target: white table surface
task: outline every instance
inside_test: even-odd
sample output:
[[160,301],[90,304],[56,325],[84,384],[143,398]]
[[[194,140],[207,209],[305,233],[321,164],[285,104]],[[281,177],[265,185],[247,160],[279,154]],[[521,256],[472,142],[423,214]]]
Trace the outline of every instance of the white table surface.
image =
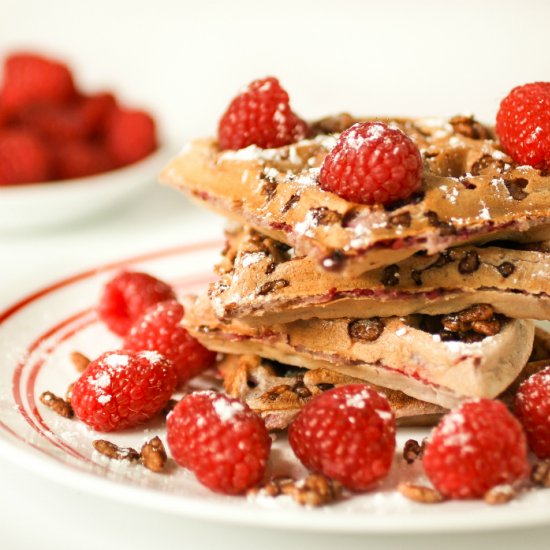
[[[152,107],[176,145],[195,135],[211,133],[223,108],[236,89],[253,78],[267,74],[278,74],[291,92],[296,109],[307,118],[344,110],[366,114],[381,113],[450,115],[470,110],[489,122],[494,116],[500,98],[517,83],[549,78],[548,36],[549,4],[543,1],[464,2],[461,12],[446,11],[444,2],[281,1],[268,3],[237,0],[227,3],[158,1],[144,5],[136,0],[83,2],[0,0],[0,54],[21,46],[33,46],[62,55],[78,67],[79,79],[97,89],[108,82],[130,100],[139,101]],[[463,535],[347,537],[240,528],[173,517],[109,501],[56,485],[24,470],[0,456],[0,548],[5,550],[32,549],[142,549],[156,547],[246,549],[304,548],[395,549],[516,548],[525,543],[534,549],[549,548],[550,528]],[[46,282],[106,261],[199,238],[205,239],[221,234],[222,221],[193,207],[164,188],[152,187],[125,208],[75,226],[26,234],[0,234],[0,308]]]

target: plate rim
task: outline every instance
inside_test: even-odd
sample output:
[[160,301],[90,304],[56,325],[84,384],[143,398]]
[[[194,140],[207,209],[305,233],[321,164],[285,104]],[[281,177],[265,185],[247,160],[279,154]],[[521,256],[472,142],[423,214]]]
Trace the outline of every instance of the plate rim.
[[183,495],[173,495],[117,481],[88,472],[71,468],[58,463],[55,459],[27,453],[25,449],[0,437],[0,455],[15,465],[30,471],[35,475],[74,490],[78,490],[100,497],[177,516],[239,526],[290,530],[298,532],[314,532],[348,534],[375,534],[379,535],[404,534],[476,533],[543,526],[550,520],[550,508],[538,507],[535,514],[531,509],[529,515],[517,514],[517,509],[502,507],[493,510],[492,514],[481,521],[473,522],[471,511],[453,512],[452,525],[438,517],[427,528],[424,514],[421,518],[412,514],[396,523],[394,514],[389,513],[369,515],[366,511],[364,524],[360,522],[356,514],[331,518],[329,513],[318,514],[318,510],[302,510],[312,514],[306,521],[302,514],[295,514],[293,509],[275,508],[259,508],[250,513],[245,510],[231,506],[231,499],[242,497],[226,497],[229,501],[219,503],[208,501],[201,502]]
[[[251,511],[244,508],[231,506],[232,499],[242,497],[223,497],[223,501],[200,500],[180,494],[176,495],[112,479],[69,465],[63,464],[53,456],[43,455],[36,449],[29,448],[29,443],[12,434],[7,435],[0,434],[0,457],[43,478],[96,496],[185,517],[236,525],[283,529],[307,532],[325,532],[357,534],[427,533],[476,532],[525,528],[550,524],[550,507],[533,505],[528,511],[514,507],[490,507],[491,513],[480,515],[477,520],[470,510],[451,511],[449,515],[435,516],[427,526],[428,514],[412,514],[400,513],[397,522],[395,512],[375,514],[365,511],[364,521],[358,520],[358,512],[331,516],[327,510],[303,510],[297,515],[295,509],[279,507],[258,507]],[[23,293],[18,299],[0,310],[0,330],[5,321],[33,302],[64,287],[114,269],[173,255],[190,253],[213,249],[223,241],[218,238],[173,246],[139,254],[106,263],[56,279],[32,291]]]

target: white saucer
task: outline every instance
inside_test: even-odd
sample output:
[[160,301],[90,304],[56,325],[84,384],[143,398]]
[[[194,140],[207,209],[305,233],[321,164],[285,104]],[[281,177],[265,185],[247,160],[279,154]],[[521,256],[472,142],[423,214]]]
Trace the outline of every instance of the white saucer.
[[171,148],[164,146],[145,158],[129,166],[92,176],[62,181],[9,186],[0,186],[0,232],[31,230],[66,224],[83,220],[103,211],[117,207],[124,201],[132,199],[141,190],[155,182],[159,172],[174,152]]

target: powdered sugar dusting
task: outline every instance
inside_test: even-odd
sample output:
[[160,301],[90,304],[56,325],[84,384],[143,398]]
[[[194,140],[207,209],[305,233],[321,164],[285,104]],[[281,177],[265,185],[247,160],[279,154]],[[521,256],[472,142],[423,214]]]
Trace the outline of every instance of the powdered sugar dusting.
[[145,351],[141,351],[138,355],[145,358],[146,359],[152,364],[156,364],[164,360],[164,356],[159,353],[156,351],[151,351],[147,350]]
[[370,395],[368,391],[364,390],[355,394],[348,396],[345,403],[347,407],[351,407],[359,409],[364,409],[366,405],[366,402]]
[[345,142],[347,146],[357,150],[366,143],[379,139],[384,136],[385,128],[382,124],[374,123],[368,126],[366,135],[361,135],[356,131],[362,125],[356,124],[350,128],[345,136]]
[[449,202],[454,205],[458,202],[457,201],[459,194],[458,188],[454,186],[450,187],[446,185],[442,185],[438,188],[445,193],[445,199],[449,201]]
[[97,400],[99,404],[104,405],[110,402],[112,398],[112,396],[107,394],[100,394]]
[[456,410],[447,414],[440,425],[439,432],[444,438],[443,441],[445,446],[461,447],[461,453],[470,453],[474,451],[473,447],[469,444],[472,442],[472,434],[464,430],[465,419],[461,411]]
[[206,420],[203,416],[199,416],[196,421],[197,428],[198,427],[204,427],[206,424]]
[[462,413],[458,411],[452,411],[446,415],[442,423],[440,432],[442,435],[449,436],[454,435],[457,430],[461,429],[465,422],[465,419]]
[[360,394],[355,394],[355,395],[348,397],[346,401],[346,406],[361,409],[365,408],[365,397]]
[[293,164],[297,165],[301,164],[302,160],[300,156],[297,151],[297,149],[295,145],[291,145],[290,147],[289,145],[289,158],[288,160]]
[[[267,79],[266,80],[258,89],[258,91],[263,92],[267,92],[272,88],[272,84],[271,80]],[[244,90],[246,92],[251,92],[253,89],[252,85],[248,85]]]
[[491,219],[491,215],[488,208],[485,206],[481,209],[480,214],[480,216],[482,219],[489,220]]
[[112,396],[110,394],[106,393],[105,389],[108,388],[111,383],[111,379],[110,375],[106,372],[102,372],[94,378],[93,376],[88,377],[88,381],[91,387],[94,389],[97,396],[97,400],[100,405],[104,405],[111,401]]
[[121,353],[114,353],[109,355],[103,359],[103,363],[109,367],[116,369],[120,369],[124,367],[127,367],[129,363],[129,359],[128,355]]
[[391,412],[385,410],[377,409],[375,411],[376,413],[382,420],[387,421],[391,420],[393,415],[392,414]]
[[483,340],[478,342],[471,342],[467,343],[460,341],[444,341],[443,343],[449,352],[453,354],[459,354],[472,355],[476,353],[481,356],[483,355],[484,348],[489,340],[495,338],[494,336],[485,336]]
[[244,255],[242,261],[242,266],[244,267],[248,267],[257,263],[261,261],[266,256],[264,252],[251,252]]
[[270,150],[264,150],[255,145],[250,145],[250,146],[234,151],[230,150],[226,151],[220,155],[220,160],[255,160],[261,158],[261,153]]
[[88,378],[88,381],[92,387],[93,387],[97,390],[101,390],[109,386],[111,379],[108,373],[103,372],[95,378],[91,377]]
[[310,186],[317,185],[318,181],[319,171],[320,173],[320,167],[314,167],[307,170],[302,171],[294,180],[295,182],[300,184],[303,186]]
[[318,219],[313,211],[309,210],[306,215],[304,221],[300,222],[295,225],[295,230],[297,234],[306,236],[310,236],[310,237],[314,235],[313,228],[318,227]]
[[236,414],[245,410],[243,405],[241,403],[234,401],[230,401],[223,397],[219,397],[214,399],[212,403],[215,410],[218,416],[222,422],[228,422],[232,420]]
[[251,161],[255,160],[262,161],[285,161],[298,166],[304,162],[299,153],[302,147],[307,149],[313,145],[317,146],[329,151],[336,145],[339,134],[322,134],[312,139],[305,139],[300,141],[299,147],[295,144],[279,148],[261,148],[255,145],[251,145],[237,150],[228,150],[221,153],[218,158],[220,162],[227,161]]
[[279,127],[280,125],[284,131],[284,126],[286,122],[285,109],[286,107],[284,103],[279,103],[273,115],[273,119]]
[[254,493],[250,493],[246,496],[248,500],[263,507],[278,509],[288,509],[289,507],[293,507],[299,510],[300,506],[290,495],[279,495],[275,498],[264,489],[262,489]]
[[[462,432],[464,433],[457,433],[450,435],[445,438],[444,443],[447,446],[456,446],[465,447],[471,440],[471,434]],[[467,450],[467,448],[464,449]]]

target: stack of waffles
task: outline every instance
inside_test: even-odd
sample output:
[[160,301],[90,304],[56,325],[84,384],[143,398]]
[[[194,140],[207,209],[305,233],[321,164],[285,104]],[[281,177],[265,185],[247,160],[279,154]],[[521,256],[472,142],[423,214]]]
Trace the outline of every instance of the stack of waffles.
[[236,151],[220,151],[215,139],[196,140],[166,167],[161,179],[233,221],[217,270],[219,277],[204,296],[188,298],[185,323],[188,330],[208,348],[225,354],[220,365],[227,393],[245,400],[274,430],[286,427],[310,399],[331,387],[356,382],[369,383],[387,396],[401,424],[428,425],[461,401],[479,397],[510,399],[519,381],[548,362],[548,338],[532,321],[550,319],[550,202],[550,175],[534,168],[516,165],[501,149],[491,130],[470,117],[456,117],[448,121],[428,119],[383,120],[407,134],[418,146],[423,160],[422,192],[391,206],[354,204],[318,186],[319,168],[341,132],[357,121],[347,114],[316,121],[308,138],[291,145],[265,150],[253,145]]

